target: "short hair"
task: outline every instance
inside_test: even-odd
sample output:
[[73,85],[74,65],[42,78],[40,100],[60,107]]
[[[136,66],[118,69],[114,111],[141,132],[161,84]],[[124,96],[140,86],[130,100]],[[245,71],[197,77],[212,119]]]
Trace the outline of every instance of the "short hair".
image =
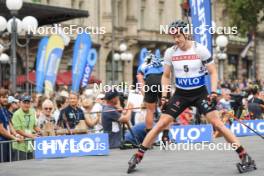
[[44,108],[45,105],[50,105],[50,103],[53,107],[54,109],[54,105],[53,102],[49,99],[45,99],[42,104],[42,108]]
[[8,96],[9,93],[7,89],[1,88],[0,89],[0,97]]
[[72,95],[78,96],[76,97],[79,98],[79,94],[75,92],[70,91],[72,92],[69,93],[69,96]]
[[61,108],[64,103],[65,105],[66,99],[66,97],[62,96],[58,96],[58,98],[57,96],[55,100],[57,108],[60,109]]

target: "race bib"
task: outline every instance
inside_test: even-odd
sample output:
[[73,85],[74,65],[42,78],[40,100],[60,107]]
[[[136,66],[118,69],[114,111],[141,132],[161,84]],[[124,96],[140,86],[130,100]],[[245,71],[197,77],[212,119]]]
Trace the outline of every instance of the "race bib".
[[205,85],[205,76],[203,75],[204,76],[189,78],[176,78],[176,85],[177,85],[184,88],[188,88],[197,87]]

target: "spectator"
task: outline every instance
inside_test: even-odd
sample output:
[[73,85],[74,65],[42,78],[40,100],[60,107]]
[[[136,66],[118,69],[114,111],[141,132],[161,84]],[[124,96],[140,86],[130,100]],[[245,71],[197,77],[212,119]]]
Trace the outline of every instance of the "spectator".
[[56,110],[55,110],[53,115],[55,119],[56,123],[57,124],[61,110],[65,108],[67,105],[66,101],[66,97],[62,96],[58,96],[55,100],[56,104],[56,108],[57,106]]
[[230,93],[231,93],[229,89],[223,89],[222,92],[222,97],[219,102],[220,108],[222,110],[227,110],[227,111],[231,110],[231,101],[230,103],[231,98]]
[[42,111],[42,105],[43,101],[47,99],[48,98],[42,95],[37,95],[39,96],[36,96],[34,101],[33,104],[33,108],[34,108],[36,112],[36,116],[37,118],[41,115]]
[[19,109],[19,100],[13,97],[14,96],[9,96],[8,99],[8,103],[7,107],[11,117],[12,117],[13,113],[18,109]]
[[[16,132],[13,128],[11,121],[11,116],[6,108],[6,107],[8,103],[8,92],[6,89],[2,89],[1,87],[0,92],[0,142],[11,140],[21,141],[24,138],[17,134]],[[0,145],[0,162],[8,162],[12,159],[8,157],[10,156],[11,143],[3,143],[1,144]]]
[[[121,114],[118,110],[120,104],[119,95],[117,91],[110,91],[105,94],[106,105],[103,107],[102,120],[102,124],[104,132],[109,134],[109,142],[110,148],[116,148],[120,147],[121,141],[121,123],[128,123],[130,119],[131,115],[131,110],[123,111]],[[131,104],[130,106],[129,104],[128,108],[132,108]]]
[[[101,112],[103,109],[103,105],[105,104],[105,100],[104,99],[105,95],[104,94],[100,94],[96,97],[95,102],[95,104],[94,104],[92,109],[91,112]],[[95,125],[94,129],[97,131],[99,131],[103,129],[102,125],[101,114],[99,114],[99,122]],[[91,113],[92,118],[96,118],[97,114],[93,113],[92,115]]]
[[53,109],[54,111],[54,106],[52,101],[49,99],[47,99],[43,102],[42,107],[42,112],[38,119],[38,121],[37,125],[42,131],[44,136],[54,136],[55,134],[54,130],[55,128],[55,119],[52,115]]
[[72,93],[69,94],[69,100],[68,98],[69,104],[66,108],[65,108],[61,110],[58,122],[58,126],[62,127],[63,129],[67,129],[71,134],[75,131],[72,130],[79,124],[81,120],[85,120],[85,118],[84,113],[82,109],[78,107],[78,101],[79,97],[78,94],[72,92]]
[[95,125],[99,123],[100,116],[99,113],[93,113],[95,114],[95,118],[94,119],[92,115],[94,114],[90,114],[91,111],[93,106],[93,102],[92,99],[91,99],[86,98],[82,100],[82,108],[84,112],[86,121],[89,128],[92,129],[93,129]]
[[[37,127],[36,113],[31,107],[32,105],[30,96],[24,95],[21,99],[21,107],[13,114],[12,121],[14,127],[17,133],[21,135],[25,138],[35,139],[40,133],[41,130]],[[33,158],[33,149],[30,145],[31,141],[27,141],[19,143],[15,142],[13,146],[13,147],[15,155],[13,155],[13,160],[17,161],[19,157],[20,160],[31,159]]]
[[259,96],[259,91],[257,86],[256,86],[252,88],[252,95],[253,95],[250,99],[249,97],[248,104],[248,109],[250,114],[252,114],[251,117],[253,119],[263,119],[262,113],[264,109],[264,102]]

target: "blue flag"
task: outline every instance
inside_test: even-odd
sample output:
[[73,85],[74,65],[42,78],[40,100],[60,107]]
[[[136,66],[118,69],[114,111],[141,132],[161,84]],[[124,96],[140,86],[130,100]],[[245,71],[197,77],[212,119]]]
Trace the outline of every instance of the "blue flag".
[[82,81],[82,87],[83,87],[87,86],[92,72],[97,60],[97,53],[96,49],[92,48],[89,52],[86,63],[86,65]]
[[[196,41],[207,47],[211,54],[212,56],[212,33],[211,35],[209,29],[212,25],[211,24],[212,19],[211,18],[211,0],[189,0],[191,6],[192,24],[194,29],[199,27],[199,31],[198,29],[196,34],[194,31],[194,37],[195,41]],[[211,91],[210,81],[210,77],[208,76],[206,76],[206,85],[209,92]]]
[[86,64],[88,54],[90,49],[92,45],[91,39],[89,34],[85,33],[82,33],[78,35],[76,40],[75,43],[73,53],[72,75],[72,91],[75,92],[79,92],[80,85],[82,80]]

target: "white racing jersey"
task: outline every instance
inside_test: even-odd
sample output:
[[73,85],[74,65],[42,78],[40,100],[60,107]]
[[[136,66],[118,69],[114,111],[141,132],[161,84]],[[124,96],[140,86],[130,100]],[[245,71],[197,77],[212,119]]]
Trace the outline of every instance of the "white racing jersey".
[[207,48],[199,43],[194,42],[191,48],[185,51],[184,51],[180,49],[176,46],[171,47],[166,50],[164,57],[164,64],[168,65],[172,65],[174,69],[175,81],[176,87],[181,89],[190,90],[195,89],[201,87],[205,85],[205,76],[207,72],[206,65],[209,64],[214,63],[213,58],[212,60],[211,55]]

